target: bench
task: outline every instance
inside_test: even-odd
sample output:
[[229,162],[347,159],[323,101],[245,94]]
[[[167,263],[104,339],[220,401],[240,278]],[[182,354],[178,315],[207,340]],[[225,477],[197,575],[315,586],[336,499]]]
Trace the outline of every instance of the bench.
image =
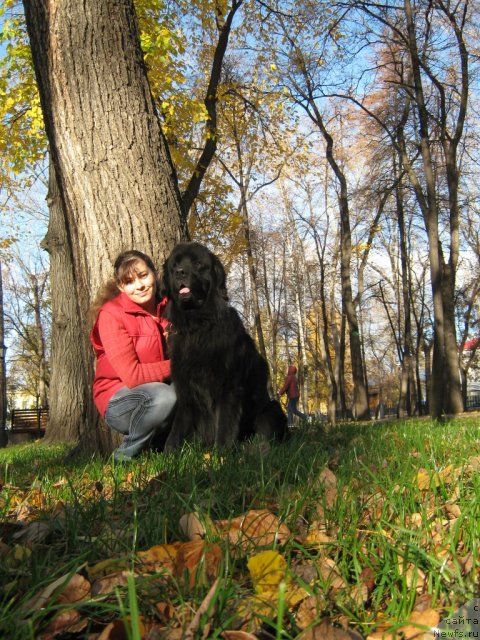
[[38,437],[42,437],[45,433],[45,429],[48,422],[49,412],[48,408],[41,408],[37,409],[13,409],[11,413],[11,433],[35,434]]

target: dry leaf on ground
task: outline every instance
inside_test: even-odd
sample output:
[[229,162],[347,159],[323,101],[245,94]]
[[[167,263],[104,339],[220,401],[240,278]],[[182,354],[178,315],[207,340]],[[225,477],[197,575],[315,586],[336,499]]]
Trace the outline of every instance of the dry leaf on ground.
[[94,565],[87,565],[86,570],[89,578],[92,581],[115,572],[128,569],[131,563],[129,559],[121,557],[116,557],[114,558],[110,558],[99,562]]
[[329,621],[325,620],[307,630],[299,636],[299,640],[362,640],[362,636],[355,631],[351,630],[345,630],[338,627],[334,627]]
[[438,487],[442,484],[449,485],[456,481],[461,473],[461,469],[455,467],[451,464],[445,467],[444,469],[430,473],[427,469],[423,468],[419,469],[417,476],[417,486],[422,491],[426,491],[432,487]]
[[394,624],[383,624],[381,628],[367,637],[367,640],[396,640],[400,638],[403,640],[431,640],[432,636],[432,628],[437,627],[440,620],[440,616],[439,612],[431,608],[423,608],[413,611],[407,623],[394,631],[390,631],[388,627],[392,628]]
[[155,545],[147,550],[138,552],[137,557],[140,562],[136,569],[142,573],[151,573],[158,572],[163,570],[173,574],[176,558],[179,548],[181,547],[181,543],[174,543],[172,544],[165,544]]
[[39,610],[45,606],[58,589],[58,594],[55,598],[55,602],[69,602],[71,603],[78,602],[90,596],[91,590],[90,584],[84,577],[77,573],[72,575],[67,574],[59,578],[43,589],[25,604],[24,608],[25,612],[31,613],[32,610]]
[[300,629],[304,630],[316,621],[320,619],[321,615],[327,604],[325,595],[321,593],[319,594],[310,596],[306,598],[301,602],[296,615],[296,623]]
[[275,543],[282,544],[286,542],[291,535],[290,531],[287,526],[279,521],[278,517],[268,510],[251,510],[243,515],[231,520],[223,520],[214,522],[219,530],[220,535],[227,535],[230,543],[241,548],[244,552],[259,547],[266,546],[270,546]]
[[191,589],[196,585],[205,585],[217,578],[222,560],[222,550],[217,544],[209,543],[202,540],[197,540],[181,544],[176,554],[174,566],[174,573],[177,578],[181,580],[187,578]]
[[160,602],[155,605],[156,609],[161,621],[166,624],[175,618],[176,610],[172,603],[165,602]]
[[77,634],[84,630],[88,626],[88,621],[86,618],[82,618],[79,612],[74,609],[69,609],[59,613],[48,625],[44,631],[38,636],[38,640],[49,640],[58,637],[64,637],[64,634]]
[[25,543],[36,543],[43,542],[48,536],[51,531],[51,523],[44,521],[32,521],[21,530],[12,535],[14,539]]
[[194,640],[195,635],[199,628],[203,616],[208,613],[210,615],[207,623],[204,622],[204,627],[202,637],[206,637],[210,628],[210,621],[215,612],[215,596],[220,582],[221,581],[217,578],[209,590],[192,620],[186,629],[184,635],[185,640]]
[[207,516],[200,517],[198,513],[189,513],[181,516],[179,523],[180,528],[184,536],[190,540],[194,540],[203,539],[207,533],[217,533],[214,522]]
[[337,590],[344,588],[346,584],[343,578],[340,574],[336,564],[331,558],[323,558],[316,563],[320,574],[330,589]]
[[285,578],[285,574],[287,567],[287,562],[278,552],[272,551],[265,551],[249,558],[247,564],[252,580],[255,591],[258,595],[273,589],[276,591],[281,581]]
[[92,586],[92,596],[103,595],[112,592],[116,587],[121,586],[127,586],[127,579],[128,571],[122,571],[107,575],[95,581]]

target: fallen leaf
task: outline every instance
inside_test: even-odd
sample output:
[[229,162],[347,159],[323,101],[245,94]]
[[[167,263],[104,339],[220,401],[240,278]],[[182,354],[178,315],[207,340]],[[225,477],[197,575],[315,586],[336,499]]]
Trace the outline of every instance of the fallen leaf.
[[411,514],[409,519],[411,527],[417,528],[421,527],[423,523],[423,517],[421,513],[416,512],[412,514]]
[[407,640],[419,640],[433,637],[432,636],[431,629],[437,626],[440,621],[440,617],[439,612],[431,608],[423,611],[413,611],[407,624],[398,629],[396,637],[401,637]]
[[409,589],[415,589],[419,595],[420,594],[423,593],[426,582],[426,575],[422,570],[412,563],[409,563],[405,566],[403,558],[399,558],[398,564],[399,570],[400,575],[404,576],[406,584]]
[[439,625],[440,619],[440,612],[432,608],[428,608],[423,610],[413,611],[410,617],[410,622],[414,623],[428,627],[435,627]]
[[197,540],[184,543],[179,546],[175,559],[174,566],[174,574],[179,579],[187,579],[190,588],[193,588],[196,584],[205,585],[210,581],[217,578],[222,559],[222,552],[220,547],[216,544],[212,543],[208,543],[202,540]]
[[267,510],[250,510],[245,514],[231,520],[215,521],[221,535],[227,535],[230,542],[233,546],[238,546],[244,551],[261,546],[270,546],[275,543],[280,544],[284,543],[289,539],[291,535],[290,531],[286,525],[280,522],[277,516]]
[[476,472],[480,470],[480,456],[471,456],[467,461],[465,469],[469,471],[473,471]]
[[197,513],[191,513],[183,515],[180,519],[179,526],[184,536],[190,540],[204,539],[207,532],[214,533],[216,532],[215,524],[207,517],[203,515],[202,520]]
[[38,640],[48,640],[60,634],[81,633],[87,626],[89,621],[85,618],[82,618],[79,612],[74,609],[68,609],[61,612],[57,615],[50,622],[42,634],[38,635]]
[[161,621],[164,623],[167,623],[174,619],[176,612],[175,607],[171,603],[165,602],[160,602],[155,605],[156,609]]
[[62,603],[77,603],[89,597],[91,593],[91,586],[89,581],[84,578],[81,574],[75,573],[62,590],[58,597],[57,602]]
[[[421,599],[418,605],[418,609],[412,612],[407,623],[399,627],[391,623],[386,622],[373,633],[368,636],[366,640],[397,640],[401,638],[403,640],[432,640],[432,628],[436,627],[440,621],[440,616],[439,612],[429,607],[424,609]],[[425,596],[425,601],[428,602],[429,596]],[[396,631],[390,631],[393,627]]]
[[[63,602],[76,602],[86,597],[90,592],[90,583],[79,574],[65,574],[40,591],[23,606],[23,609],[30,614],[32,610],[36,611],[42,608],[55,596],[55,603],[60,596],[64,597]],[[58,591],[58,594],[54,593]]]
[[16,544],[13,548],[13,553],[11,552],[10,556],[15,562],[20,563],[26,560],[31,557],[32,551],[31,547],[26,545],[22,545]]
[[361,640],[361,636],[357,632],[343,629],[338,627],[334,627],[329,621],[324,620],[313,627],[307,630],[299,636],[299,640],[348,640],[357,639]]
[[287,566],[286,560],[276,551],[264,551],[249,558],[247,564],[252,580],[255,592],[261,596],[273,591],[276,595],[279,583],[284,579]]
[[87,565],[86,569],[89,577],[92,581],[98,578],[115,572],[115,570],[125,570],[129,568],[131,563],[129,559],[120,557],[110,558],[99,562],[92,566]]
[[424,491],[430,489],[430,487],[439,487],[442,483],[446,485],[453,483],[459,476],[462,471],[451,464],[439,471],[436,471],[431,474],[424,468],[420,469],[417,474],[417,485],[420,490]]
[[127,571],[122,571],[120,572],[113,573],[98,579],[92,584],[92,596],[101,595],[112,592],[116,587],[121,586],[127,586]]
[[26,543],[36,543],[43,542],[47,537],[51,531],[51,524],[45,521],[32,521],[21,530],[15,533],[12,537],[16,540],[22,541]]
[[317,477],[315,484],[319,483],[324,485],[325,488],[337,487],[337,479],[334,473],[326,466],[319,474]]
[[314,521],[303,536],[297,537],[296,536],[296,540],[306,547],[322,547],[326,545],[330,545],[336,541],[325,533],[325,530],[321,524],[319,528],[319,522]]
[[253,583],[257,604],[252,603],[252,608],[259,614],[266,604],[267,607],[276,606],[279,596],[279,591],[282,584],[285,601],[288,607],[291,608],[295,606],[306,598],[308,594],[301,586],[292,581],[291,575],[287,575],[287,561],[276,551],[266,550],[249,558],[247,564]]
[[258,636],[252,634],[244,631],[226,630],[221,633],[219,636],[225,640],[258,640]]
[[158,571],[165,570],[172,574],[174,569],[176,556],[181,543],[176,543],[172,544],[166,544],[156,545],[145,551],[141,551],[137,553],[137,557],[141,564],[139,569],[143,572],[149,572],[153,573]]
[[310,595],[302,601],[296,614],[296,623],[301,630],[304,630],[318,620],[325,609],[327,603],[324,594]]
[[347,585],[339,572],[336,563],[330,558],[325,558],[320,561],[316,563],[320,574],[325,582],[326,582],[329,589],[338,590],[342,589]]
[[452,504],[449,503],[445,504],[445,509],[447,516],[448,519],[451,520],[455,519],[461,516],[461,512],[460,507],[456,504]]
[[100,634],[97,638],[97,640],[129,640],[125,626],[122,620],[115,620],[107,625]]
[[203,620],[202,638],[207,638],[210,627],[210,622],[215,612],[215,596],[217,592],[220,580],[217,578],[211,587],[184,633],[185,640],[194,640],[195,634],[199,629],[203,617],[208,614],[208,620]]
[[369,590],[366,584],[358,584],[353,586],[349,594],[354,603],[359,607],[367,603],[369,599]]

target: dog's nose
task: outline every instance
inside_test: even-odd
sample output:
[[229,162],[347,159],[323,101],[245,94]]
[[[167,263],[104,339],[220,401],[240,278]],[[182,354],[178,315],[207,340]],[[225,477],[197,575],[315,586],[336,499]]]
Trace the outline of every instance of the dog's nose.
[[185,274],[185,272],[183,268],[179,267],[178,266],[175,270],[176,275],[179,276],[184,276]]

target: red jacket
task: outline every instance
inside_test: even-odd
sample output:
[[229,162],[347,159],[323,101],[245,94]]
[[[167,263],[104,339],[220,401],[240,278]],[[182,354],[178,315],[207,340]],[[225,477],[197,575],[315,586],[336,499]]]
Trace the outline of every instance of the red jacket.
[[158,381],[163,382],[170,380],[170,360],[166,359],[164,331],[168,323],[161,315],[167,302],[163,299],[157,308],[157,318],[153,317],[141,307],[132,301],[125,293],[121,292],[118,296],[102,305],[91,333],[90,338],[97,359],[93,390],[95,404],[101,415],[105,414],[110,398],[121,388],[125,386],[132,388],[141,384]]
[[279,392],[279,395],[286,393],[289,400],[290,399],[299,398],[299,393],[296,376],[297,369],[294,365],[290,365],[287,372],[287,376],[283,385]]

